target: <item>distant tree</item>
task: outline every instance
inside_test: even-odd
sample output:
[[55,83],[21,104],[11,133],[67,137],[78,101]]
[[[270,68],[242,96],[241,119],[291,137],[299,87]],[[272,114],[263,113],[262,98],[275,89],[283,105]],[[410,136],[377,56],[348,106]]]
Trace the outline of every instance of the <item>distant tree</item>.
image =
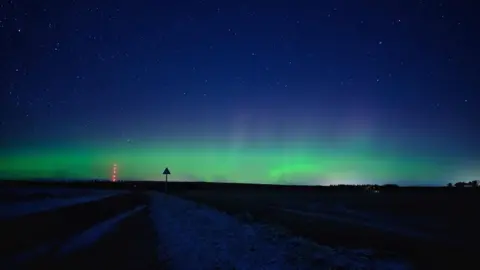
[[463,182],[457,182],[456,184],[455,182],[455,187],[459,188],[460,187],[464,187],[465,185],[465,183]]
[[450,188],[453,187],[452,183],[448,183],[447,186],[448,187]]

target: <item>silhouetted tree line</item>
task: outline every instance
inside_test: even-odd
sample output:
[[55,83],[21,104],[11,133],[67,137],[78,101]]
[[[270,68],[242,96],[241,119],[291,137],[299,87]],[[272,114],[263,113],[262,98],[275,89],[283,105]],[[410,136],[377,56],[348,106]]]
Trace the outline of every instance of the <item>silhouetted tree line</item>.
[[358,185],[352,184],[333,184],[329,186],[336,189],[347,190],[356,190],[361,189],[372,192],[372,191],[377,192],[381,190],[396,190],[400,188],[397,184],[387,184],[383,185],[371,184],[356,184]]
[[455,184],[449,183],[446,185],[449,187],[458,187],[456,188],[471,187],[475,188],[479,187],[479,184],[480,180],[473,180],[475,181],[465,182],[456,182]]
[[381,186],[379,185],[360,184],[331,184],[330,187],[345,188],[363,188],[374,187],[378,188]]

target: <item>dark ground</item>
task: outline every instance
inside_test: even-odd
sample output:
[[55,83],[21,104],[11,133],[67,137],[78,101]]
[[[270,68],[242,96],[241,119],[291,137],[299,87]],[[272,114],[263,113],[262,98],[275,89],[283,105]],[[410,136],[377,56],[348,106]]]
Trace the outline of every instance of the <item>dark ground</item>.
[[95,245],[87,247],[67,256],[53,259],[48,256],[30,264],[22,269],[80,269],[84,270],[91,269],[137,270],[158,269],[166,269],[166,264],[159,264],[157,260],[157,238],[154,231],[153,225],[149,217],[149,207],[123,220],[115,229],[101,238]]
[[[414,264],[419,269],[477,269],[476,255],[479,251],[477,244],[480,240],[477,230],[480,226],[479,212],[480,198],[479,189],[437,188],[380,188],[380,193],[369,193],[360,188],[305,187],[237,184],[183,183],[169,183],[169,192],[185,198],[204,203],[231,214],[246,217],[251,221],[257,220],[286,228],[294,234],[302,235],[315,241],[320,244],[340,247],[369,248],[381,251],[374,256],[399,256]],[[84,265],[81,267],[92,267],[85,258],[93,258],[122,257],[118,266],[112,265],[116,261],[104,260],[105,269],[128,267],[130,261],[136,261],[140,259],[128,259],[129,254],[135,258],[134,244],[125,247],[127,231],[142,231],[142,221],[126,223],[125,228],[132,227],[123,233],[123,228],[104,239],[103,248],[95,248],[76,255],[55,265]],[[423,232],[433,236],[425,239],[401,234],[380,228],[373,228],[355,223],[282,211],[283,208],[326,214],[344,218],[353,215],[348,210],[355,212],[369,213],[372,221],[379,219],[386,220],[391,224]],[[164,190],[164,182],[122,182],[118,183],[96,182],[71,183],[67,182],[44,182],[39,185],[50,187],[66,187],[143,190]],[[39,186],[36,182],[7,182],[0,182],[0,186]],[[139,239],[147,239],[150,234],[147,229]],[[149,247],[148,240],[137,240]],[[313,204],[318,204],[314,210],[309,207]]]
[[[216,191],[198,190],[196,191],[182,191],[178,195],[185,198],[204,203],[231,214],[245,217],[245,213],[249,213],[250,218],[287,228],[295,234],[302,235],[324,245],[357,248],[370,248],[380,251],[376,256],[398,256],[412,262],[419,269],[473,269],[477,265],[476,258],[480,238],[475,232],[480,225],[478,212],[474,206],[479,205],[480,197],[476,192],[452,192],[448,190],[425,190],[421,191],[407,190],[374,194],[360,191],[316,191],[312,192],[302,191],[259,191],[241,192],[224,190],[220,192]],[[374,228],[358,223],[338,220],[283,211],[278,208],[286,208],[311,212],[308,208],[309,204],[321,202],[321,206],[314,211],[336,217],[347,218],[351,216],[350,212],[332,211],[338,205],[351,210],[367,212],[371,214],[373,220],[380,218],[387,220],[393,225],[422,231],[433,236],[427,239],[407,235],[384,228]]]
[[[165,269],[167,265],[157,263],[157,239],[149,214],[149,198],[145,193],[135,191],[124,195],[118,195],[97,201],[60,208],[53,211],[38,213],[0,221],[1,228],[0,233],[0,264],[3,269],[112,269],[118,270],[125,269]],[[103,235],[96,244],[76,251],[66,256],[56,256],[57,252],[60,247],[67,243],[70,238],[81,233],[95,225],[142,205],[148,206],[118,223],[113,230]],[[11,261],[16,255],[25,253],[49,243],[50,248],[42,255],[20,264]]]

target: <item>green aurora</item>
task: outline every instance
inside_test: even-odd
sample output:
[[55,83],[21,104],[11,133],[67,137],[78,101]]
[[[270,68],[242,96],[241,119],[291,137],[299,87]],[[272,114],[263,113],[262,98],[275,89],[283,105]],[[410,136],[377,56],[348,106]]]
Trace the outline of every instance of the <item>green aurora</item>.
[[111,145],[107,147],[101,145],[81,145],[59,146],[58,148],[40,147],[4,152],[0,155],[0,177],[11,179],[44,178],[77,179],[110,179],[113,163],[118,165],[118,180],[163,180],[162,171],[167,165],[173,173],[169,179],[176,181],[194,181],[316,185],[324,185],[344,183],[355,184],[373,183],[442,184],[450,181],[469,180],[479,176],[478,162],[465,163],[460,160],[442,158],[396,151],[392,148],[374,151],[370,144],[357,140],[342,146],[327,144],[298,143],[276,147],[267,143],[252,145],[225,145],[219,147],[212,143],[177,143],[180,147],[167,146],[152,143],[139,145],[135,143]]

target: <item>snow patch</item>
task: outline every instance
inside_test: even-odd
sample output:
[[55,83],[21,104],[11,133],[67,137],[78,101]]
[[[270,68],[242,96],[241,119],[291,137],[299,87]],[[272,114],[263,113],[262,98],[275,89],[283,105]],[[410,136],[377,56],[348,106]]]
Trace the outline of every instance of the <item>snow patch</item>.
[[404,262],[372,259],[368,252],[347,250],[337,250],[327,246],[322,246],[308,240],[298,237],[294,237],[266,225],[241,223],[238,219],[202,205],[175,197],[157,193],[151,193],[152,204],[150,213],[156,228],[159,241],[167,250],[163,250],[158,256],[160,260],[167,260],[172,269],[188,270],[193,269],[329,269],[333,267],[342,267],[350,269],[410,269],[409,265]]
[[119,194],[120,193],[105,193],[107,194],[102,194],[79,197],[64,199],[47,199],[39,201],[33,201],[14,203],[0,204],[0,219],[4,219],[17,217],[30,214],[41,212],[54,210],[54,209],[63,207],[70,206],[77,204],[85,203],[94,201],[99,200]]

